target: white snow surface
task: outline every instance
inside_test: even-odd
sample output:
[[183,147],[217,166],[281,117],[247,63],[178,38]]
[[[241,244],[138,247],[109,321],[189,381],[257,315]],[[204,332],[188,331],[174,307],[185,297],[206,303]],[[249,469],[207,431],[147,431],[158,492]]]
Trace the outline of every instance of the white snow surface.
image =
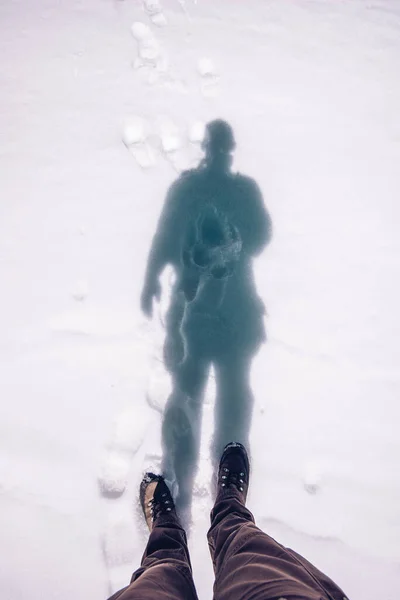
[[[351,600],[397,600],[400,583],[400,483],[399,472],[400,370],[400,3],[396,0],[201,0],[146,2],[131,0],[12,0],[0,3],[0,214],[0,521],[1,539],[0,592],[3,599],[100,599],[127,584],[142,555],[147,535],[136,503],[142,471],[160,466],[160,417],[171,385],[161,360],[170,273],[165,273],[163,300],[151,322],[140,313],[139,300],[149,248],[167,190],[180,171],[199,161],[202,124],[219,117],[231,123],[237,143],[234,168],[258,181],[273,222],[274,240],[255,263],[257,288],[266,305],[268,338],[253,362],[251,380],[256,402],[251,434],[253,471],[248,504],[261,528],[304,555],[338,582]],[[211,599],[213,577],[205,535],[211,507],[208,447],[212,425],[213,382],[211,378],[205,405],[201,462],[195,490],[194,521],[189,540],[199,600]],[[150,31],[151,36],[132,38],[132,23],[137,33]]]

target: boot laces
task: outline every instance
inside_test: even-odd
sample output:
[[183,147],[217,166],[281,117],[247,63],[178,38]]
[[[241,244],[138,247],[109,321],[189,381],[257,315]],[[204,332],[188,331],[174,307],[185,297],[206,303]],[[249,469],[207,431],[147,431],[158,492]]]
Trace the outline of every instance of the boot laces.
[[222,467],[221,483],[221,487],[225,488],[233,485],[241,492],[245,491],[244,490],[245,478],[245,473],[242,471],[238,473],[230,471],[227,467]]
[[159,514],[171,512],[173,508],[173,503],[171,499],[165,491],[158,499],[152,498],[148,503],[152,517],[153,521],[156,519]]

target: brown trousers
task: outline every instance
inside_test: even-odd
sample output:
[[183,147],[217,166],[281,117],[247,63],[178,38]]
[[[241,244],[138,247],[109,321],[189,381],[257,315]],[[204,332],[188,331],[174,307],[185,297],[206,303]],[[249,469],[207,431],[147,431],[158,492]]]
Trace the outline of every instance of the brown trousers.
[[[211,513],[211,527],[208,533],[208,541],[215,574],[214,600],[347,600],[342,590],[331,580],[300,555],[280,544],[256,527],[253,516],[241,502],[235,489],[229,489],[217,501]],[[161,515],[150,534],[148,543],[142,559],[141,567],[133,574],[130,585],[113,595],[109,600],[197,600],[185,532],[177,521],[168,516]]]

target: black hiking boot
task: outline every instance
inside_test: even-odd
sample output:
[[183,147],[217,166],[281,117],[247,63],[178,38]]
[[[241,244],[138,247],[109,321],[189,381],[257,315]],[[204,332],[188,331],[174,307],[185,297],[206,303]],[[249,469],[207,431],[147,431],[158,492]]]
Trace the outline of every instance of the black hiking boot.
[[250,468],[249,459],[245,447],[241,444],[237,442],[231,442],[225,446],[219,465],[217,487],[217,500],[222,497],[230,489],[235,488],[238,490],[242,503],[245,504],[249,485]]
[[140,485],[140,500],[145,519],[150,532],[153,528],[155,522],[160,515],[168,515],[173,519],[178,521],[174,503],[169,489],[163,477],[149,472],[150,473],[146,473]]

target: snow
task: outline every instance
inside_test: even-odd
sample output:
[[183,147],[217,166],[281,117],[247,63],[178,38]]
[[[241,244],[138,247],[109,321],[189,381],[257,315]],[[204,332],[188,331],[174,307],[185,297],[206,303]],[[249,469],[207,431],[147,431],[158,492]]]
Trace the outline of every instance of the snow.
[[200,145],[204,138],[205,128],[205,124],[200,121],[195,121],[197,122],[193,123],[189,130],[189,140],[193,143],[200,143]]
[[[1,94],[0,99],[0,279],[2,283],[0,323],[0,510],[1,546],[0,591],[7,600],[48,598],[100,598],[128,582],[141,557],[147,536],[136,503],[141,472],[160,464],[160,418],[171,384],[162,362],[163,325],[172,273],[163,275],[163,295],[152,321],[140,314],[140,298],[147,256],[167,190],[181,170],[198,162],[205,123],[220,117],[232,124],[237,144],[234,168],[258,182],[273,223],[273,241],[255,262],[257,289],[267,307],[267,340],[252,363],[251,384],[256,400],[251,434],[253,473],[248,503],[260,527],[304,555],[338,582],[351,600],[396,599],[400,581],[399,391],[400,335],[399,169],[400,159],[400,8],[396,1],[254,0],[136,2],[132,0],[18,0],[0,5]],[[194,522],[189,541],[200,600],[211,597],[212,573],[205,536],[211,505],[209,487],[214,381],[211,375],[204,406],[200,468],[195,487]]]

